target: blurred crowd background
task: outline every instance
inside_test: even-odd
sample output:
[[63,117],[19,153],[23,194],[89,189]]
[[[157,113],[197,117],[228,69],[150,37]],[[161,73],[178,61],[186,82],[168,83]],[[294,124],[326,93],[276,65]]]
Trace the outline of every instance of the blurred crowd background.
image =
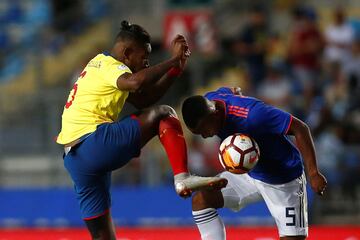
[[[135,0],[129,1],[99,0],[1,0],[0,5],[0,188],[44,188],[71,187],[71,182],[63,167],[61,147],[55,144],[54,139],[60,130],[61,114],[72,85],[87,62],[98,53],[109,49],[119,28],[121,20],[125,19],[143,26],[151,34],[153,50],[150,63],[155,64],[169,56],[167,46],[176,33],[184,34],[190,43],[192,54],[186,70],[160,102],[169,104],[179,110],[182,99],[191,94],[201,94],[222,86],[240,86],[245,95],[255,96],[268,103],[290,112],[307,123],[311,128],[316,146],[319,168],[327,178],[329,183],[327,194],[322,198],[315,197],[311,209],[311,221],[317,223],[359,223],[360,215],[360,1],[350,0],[319,0],[315,1],[277,0],[267,1],[241,0]],[[172,184],[172,175],[164,151],[155,138],[142,152],[141,156],[113,174],[114,186],[140,186],[153,187]],[[222,170],[217,159],[218,139],[203,140],[192,136],[186,131],[191,172],[202,175],[213,175]],[[124,115],[136,110],[127,106]]]

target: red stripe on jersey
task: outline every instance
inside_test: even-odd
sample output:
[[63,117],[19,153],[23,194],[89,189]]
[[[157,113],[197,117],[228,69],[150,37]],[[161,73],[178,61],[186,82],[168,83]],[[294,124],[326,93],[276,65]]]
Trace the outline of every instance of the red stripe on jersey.
[[136,120],[138,122],[139,126],[143,126],[142,125],[139,118],[137,118],[139,117],[134,114],[132,114],[131,113],[130,118]]
[[292,123],[293,117],[294,116],[290,115],[290,120],[286,130],[284,134],[287,135],[288,132]]
[[224,115],[225,113],[225,120],[226,118],[227,112],[226,105],[225,101],[220,99],[214,99],[214,101],[221,102],[224,106],[224,111],[225,109]]
[[247,115],[248,113],[249,112],[238,110],[229,110],[229,111],[241,114]]
[[235,109],[229,109],[229,111],[236,112],[245,113],[243,114],[248,114],[248,111],[246,111]]
[[228,115],[229,114],[241,117],[246,118],[247,118],[248,115],[246,114],[244,114],[232,111],[229,111]]
[[234,110],[238,110],[247,111],[248,113],[249,109],[247,108],[242,107],[231,105],[230,104],[229,109]]

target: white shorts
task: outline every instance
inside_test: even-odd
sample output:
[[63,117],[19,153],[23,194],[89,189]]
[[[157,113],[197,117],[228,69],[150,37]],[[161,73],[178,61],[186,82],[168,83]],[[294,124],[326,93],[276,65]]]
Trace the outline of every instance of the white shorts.
[[271,214],[275,220],[277,225],[280,237],[287,236],[308,236],[307,198],[306,189],[306,181],[305,174],[290,182],[283,184],[270,184],[254,179],[247,174],[233,174],[229,172],[222,172],[220,175],[228,180],[228,185],[221,190],[224,198],[224,207],[234,211],[238,211],[247,205],[254,202],[264,200]]

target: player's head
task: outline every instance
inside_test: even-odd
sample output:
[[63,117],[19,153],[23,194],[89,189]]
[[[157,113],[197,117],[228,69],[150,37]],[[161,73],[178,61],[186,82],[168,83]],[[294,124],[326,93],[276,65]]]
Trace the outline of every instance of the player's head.
[[134,72],[140,71],[140,70],[149,66],[149,60],[148,58],[151,51],[151,40],[150,36],[146,30],[142,27],[136,24],[131,24],[126,21],[122,21],[120,30],[116,37],[114,46],[113,51],[118,59],[123,62]]
[[192,133],[196,134],[200,134],[204,138],[213,136],[218,133],[222,126],[224,119],[224,115],[217,108],[215,102],[211,101],[200,95],[195,95],[197,96],[192,96],[186,99],[185,100],[182,105],[182,113],[184,121],[186,125]]

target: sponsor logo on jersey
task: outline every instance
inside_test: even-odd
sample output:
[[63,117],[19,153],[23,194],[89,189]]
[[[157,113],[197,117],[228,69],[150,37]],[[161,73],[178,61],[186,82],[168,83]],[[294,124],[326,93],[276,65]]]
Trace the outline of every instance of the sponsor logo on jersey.
[[101,61],[91,60],[88,64],[87,66],[90,67],[100,68],[101,66],[102,61],[101,63]]

